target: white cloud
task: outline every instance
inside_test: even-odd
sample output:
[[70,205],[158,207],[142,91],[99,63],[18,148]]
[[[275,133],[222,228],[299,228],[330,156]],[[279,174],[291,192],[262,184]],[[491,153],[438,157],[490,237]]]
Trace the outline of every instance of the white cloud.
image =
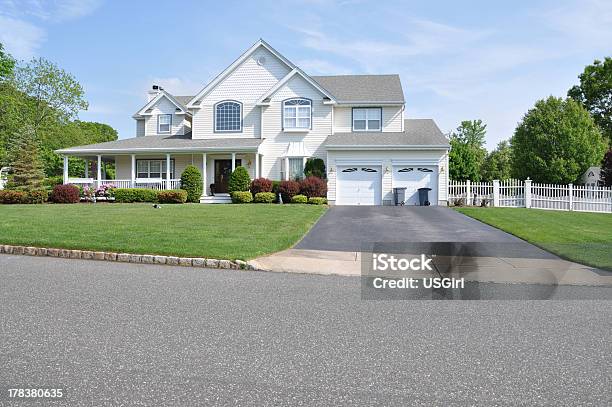
[[32,0],[2,0],[0,3],[0,8],[3,14],[15,17],[29,18],[33,17],[45,21],[58,22],[62,22],[79,18],[86,16],[94,12],[101,4],[101,0],[54,0],[50,1]]
[[577,43],[572,44],[573,47],[583,47],[602,46],[608,51],[612,42],[612,3],[608,0],[580,0],[580,1],[564,5],[554,9],[542,12],[545,21],[553,28],[560,32],[563,37],[573,40]]
[[168,92],[173,95],[194,95],[203,88],[202,83],[186,79],[175,77],[169,77],[165,78],[159,77],[152,77],[147,82],[143,90],[143,94],[150,89],[152,85],[160,85]]
[[0,43],[4,44],[7,51],[17,59],[28,59],[35,55],[36,51],[46,38],[45,31],[38,27],[25,21],[0,15]]

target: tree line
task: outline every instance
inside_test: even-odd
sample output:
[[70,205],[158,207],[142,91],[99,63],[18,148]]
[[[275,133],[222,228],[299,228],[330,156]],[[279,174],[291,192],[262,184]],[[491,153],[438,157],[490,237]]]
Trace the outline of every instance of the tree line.
[[[75,146],[117,140],[117,131],[107,124],[78,120],[78,113],[88,108],[83,87],[73,76],[54,63],[43,58],[35,58],[29,61],[16,61],[4,48],[0,42],[0,167],[10,167],[12,171],[8,186],[17,189],[39,189],[45,178],[56,184],[63,170],[62,159],[53,150]],[[69,161],[69,173],[74,176],[84,176],[84,161],[72,158]],[[112,167],[106,170],[112,173]]]
[[490,181],[494,179],[504,180],[510,178],[523,179],[530,178],[536,182],[564,184],[577,182],[588,168],[594,166],[601,167],[601,184],[612,187],[612,57],[606,57],[604,61],[596,60],[579,75],[579,83],[568,90],[567,98],[550,97],[540,100],[523,116],[510,139],[501,142],[489,154],[484,147],[486,125],[480,120],[462,121],[458,129],[450,134],[450,177],[454,180]]

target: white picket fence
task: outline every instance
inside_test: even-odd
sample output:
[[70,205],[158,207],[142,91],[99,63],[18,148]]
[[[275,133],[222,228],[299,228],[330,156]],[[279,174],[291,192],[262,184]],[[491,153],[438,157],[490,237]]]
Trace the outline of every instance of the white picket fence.
[[553,184],[542,184],[534,183],[529,179],[524,181],[516,180],[499,181],[495,180],[491,182],[449,181],[448,190],[449,205],[459,205],[478,206],[487,205],[499,207],[520,207],[559,210],[593,212],[612,213],[612,188]]

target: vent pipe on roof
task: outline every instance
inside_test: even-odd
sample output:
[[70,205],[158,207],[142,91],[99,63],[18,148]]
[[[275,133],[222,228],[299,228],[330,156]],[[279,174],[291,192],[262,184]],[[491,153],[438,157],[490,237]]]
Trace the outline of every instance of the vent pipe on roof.
[[157,96],[158,93],[163,89],[161,86],[157,85],[152,85],[152,89],[151,90],[147,92],[148,101],[150,101]]

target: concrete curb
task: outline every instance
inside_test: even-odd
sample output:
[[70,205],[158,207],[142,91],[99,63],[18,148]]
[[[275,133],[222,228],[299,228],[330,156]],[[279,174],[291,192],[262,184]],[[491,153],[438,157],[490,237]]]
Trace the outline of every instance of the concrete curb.
[[45,248],[26,246],[4,245],[0,245],[0,254],[26,255],[31,256],[52,257],[76,259],[107,261],[148,264],[167,265],[189,267],[243,270],[255,270],[255,267],[243,261],[239,260],[234,261],[226,260],[185,257],[168,256],[144,254],[120,253],[97,251],[93,251],[70,249]]

